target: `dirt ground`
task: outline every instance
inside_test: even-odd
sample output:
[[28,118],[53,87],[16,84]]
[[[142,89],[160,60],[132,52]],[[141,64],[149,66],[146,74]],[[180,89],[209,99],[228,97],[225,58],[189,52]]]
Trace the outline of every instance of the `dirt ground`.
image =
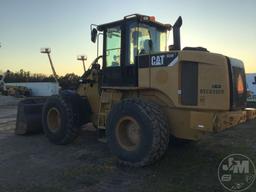
[[[199,142],[182,146],[170,146],[166,155],[154,165],[145,168],[133,169],[119,166],[116,159],[112,156],[105,144],[97,142],[96,132],[83,130],[81,136],[72,144],[65,146],[57,146],[49,143],[43,134],[24,136],[18,136],[14,134],[16,114],[16,105],[14,104],[0,105],[0,192],[99,192],[130,192],[128,191],[149,192],[192,192],[197,191],[218,192],[225,191],[218,181],[217,172],[219,164],[224,157],[233,153],[241,153],[251,158],[256,165],[256,121],[251,121],[218,134],[206,136]],[[256,183],[247,191],[256,192]]]

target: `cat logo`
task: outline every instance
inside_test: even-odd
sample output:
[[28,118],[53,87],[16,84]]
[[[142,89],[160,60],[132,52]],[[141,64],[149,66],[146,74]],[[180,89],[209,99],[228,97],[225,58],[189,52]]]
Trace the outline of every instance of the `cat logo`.
[[159,65],[163,65],[164,61],[164,59],[165,55],[159,55],[155,56],[152,56],[151,59],[151,64],[152,66]]
[[241,74],[239,74],[237,81],[237,90],[238,94],[243,94],[244,92],[244,84]]

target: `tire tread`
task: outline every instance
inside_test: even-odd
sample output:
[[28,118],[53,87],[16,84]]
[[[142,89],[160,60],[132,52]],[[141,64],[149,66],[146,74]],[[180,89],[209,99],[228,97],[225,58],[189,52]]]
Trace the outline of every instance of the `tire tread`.
[[[153,132],[153,143],[150,151],[141,161],[137,162],[128,162],[130,161],[119,160],[119,164],[132,167],[140,167],[152,164],[153,163],[161,158],[167,150],[169,141],[169,133],[167,119],[161,107],[157,104],[150,101],[146,101],[142,99],[138,98],[128,98],[130,99],[125,99],[122,101],[122,105],[129,105],[133,104],[137,105],[140,109],[140,111],[144,113],[148,118],[152,124]],[[112,115],[110,111],[110,116],[114,116]]]

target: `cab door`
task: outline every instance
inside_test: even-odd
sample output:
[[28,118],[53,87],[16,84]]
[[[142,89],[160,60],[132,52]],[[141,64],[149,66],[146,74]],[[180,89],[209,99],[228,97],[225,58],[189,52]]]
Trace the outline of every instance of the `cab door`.
[[129,59],[130,57],[130,30],[128,21],[123,21],[120,25],[112,26],[107,28],[104,32],[103,65],[103,86],[118,86],[125,87],[129,86],[132,87],[137,86],[138,78],[138,70],[137,66],[134,61]]
[[125,25],[124,42],[123,47],[126,47],[123,50],[124,59],[122,67],[122,79],[124,86],[137,87],[138,85],[138,63],[137,63],[135,58],[137,57],[138,53],[137,43],[138,41],[138,35],[136,29],[138,25],[137,21],[125,21]]
[[122,72],[121,68],[122,56],[121,50],[122,44],[122,32],[121,27],[122,26],[118,25],[116,26],[112,26],[108,28],[104,31],[104,35],[103,62],[103,86],[122,86]]

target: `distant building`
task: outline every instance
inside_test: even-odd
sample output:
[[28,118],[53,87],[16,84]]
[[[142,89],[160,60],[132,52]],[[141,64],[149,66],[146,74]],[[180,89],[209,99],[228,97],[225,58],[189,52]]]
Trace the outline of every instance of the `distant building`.
[[251,90],[256,97],[256,73],[248,73],[247,75],[246,73],[247,88],[250,92]]

